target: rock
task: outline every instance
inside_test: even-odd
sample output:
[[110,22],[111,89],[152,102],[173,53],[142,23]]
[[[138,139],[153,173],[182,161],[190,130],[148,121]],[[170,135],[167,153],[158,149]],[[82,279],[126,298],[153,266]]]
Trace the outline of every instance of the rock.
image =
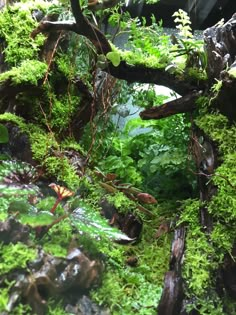
[[9,218],[9,219],[3,222],[0,222],[0,242],[1,242],[5,243],[3,244],[16,243],[20,241],[25,243],[28,241],[29,235],[29,227],[23,225],[17,221],[13,218]]
[[7,122],[3,124],[7,127],[9,135],[9,142],[5,144],[0,144],[0,154],[6,154],[13,158],[33,164],[33,161],[31,149],[29,138],[26,133],[23,133],[21,129],[16,125],[10,122]]
[[109,311],[102,308],[95,303],[90,300],[87,296],[83,295],[78,301],[75,306],[73,306],[69,304],[66,306],[65,311],[71,314],[78,315],[110,315],[110,313]]

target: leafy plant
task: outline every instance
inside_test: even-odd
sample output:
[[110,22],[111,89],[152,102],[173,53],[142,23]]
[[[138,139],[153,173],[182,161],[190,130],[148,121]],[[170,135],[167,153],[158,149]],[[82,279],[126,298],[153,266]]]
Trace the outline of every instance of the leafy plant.
[[192,38],[193,36],[192,34],[191,23],[190,19],[188,15],[184,10],[180,9],[171,16],[176,17],[174,21],[177,25],[176,28],[179,29],[180,32],[178,33],[184,38]]

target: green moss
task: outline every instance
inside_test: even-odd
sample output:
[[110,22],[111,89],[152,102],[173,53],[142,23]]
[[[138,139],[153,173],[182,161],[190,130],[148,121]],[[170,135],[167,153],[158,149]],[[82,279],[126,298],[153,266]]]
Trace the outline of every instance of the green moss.
[[48,157],[44,160],[43,164],[46,168],[46,171],[52,176],[56,177],[57,180],[60,181],[64,182],[70,189],[78,189],[80,183],[80,179],[72,165],[70,165],[68,159],[63,157],[55,157],[51,156],[53,157]]
[[[112,314],[121,315],[125,314],[128,315],[136,313],[146,315],[156,314],[156,307],[161,296],[163,281],[163,274],[168,270],[170,244],[171,240],[171,235],[164,235],[157,240],[154,237],[156,230],[157,222],[153,220],[144,223],[142,240],[137,244],[124,247],[116,244],[111,244],[107,247],[100,243],[100,251],[108,257],[107,265],[107,269],[103,276],[102,282],[102,286],[92,292],[92,297],[95,302],[108,306]],[[127,257],[138,257],[138,263],[136,267],[130,267],[124,263]]]
[[0,244],[0,254],[1,258],[0,267],[0,272],[2,275],[11,271],[15,269],[19,269],[26,268],[28,262],[33,260],[36,258],[37,254],[36,249],[30,248],[26,245],[22,243],[11,244],[11,243],[7,245]]
[[33,131],[30,136],[31,146],[32,152],[35,160],[37,160],[43,163],[46,157],[49,157],[52,150],[58,150],[59,146],[55,139],[54,134],[50,133],[48,134],[39,129]]
[[[9,301],[9,297],[11,294],[11,288],[14,283],[15,282],[9,282],[5,281],[5,283],[0,283],[5,286],[3,287],[5,288],[1,287],[0,300],[0,310],[1,314],[5,314],[9,313],[9,306],[8,308]],[[31,313],[31,309],[29,305],[24,305],[20,303],[18,304],[17,304],[11,312],[12,315],[22,315],[29,314]]]
[[65,140],[61,142],[61,147],[64,149],[70,150],[71,149],[81,153],[84,156],[86,156],[87,153],[86,152],[84,149],[75,139],[71,138],[66,138]]
[[80,97],[78,96],[72,95],[70,94],[65,96],[60,96],[60,98],[56,98],[55,95],[52,99],[51,97],[52,104],[52,108],[49,121],[51,128],[59,133],[63,131],[63,130],[67,130],[70,125],[71,120],[74,116],[74,115],[80,104]]
[[31,149],[33,154],[34,159],[40,163],[46,170],[49,175],[57,180],[65,183],[69,188],[73,189],[77,189],[80,183],[80,179],[77,174],[75,170],[66,157],[58,157],[53,154],[57,151],[60,156],[60,147],[58,143],[55,138],[53,133],[47,133],[39,127],[32,124],[26,124],[23,119],[12,114],[7,113],[0,115],[0,121],[10,121],[17,124],[22,130],[22,132],[26,132],[29,136],[31,145]]
[[11,122],[15,124],[21,129],[24,131],[25,131],[26,127],[26,125],[23,118],[20,117],[11,113],[3,113],[5,114],[0,114],[0,121],[5,122]]
[[234,125],[230,126],[227,117],[221,114],[217,113],[214,113],[210,114],[206,114],[196,119],[195,118],[195,122],[200,129],[204,130],[204,131],[211,139],[219,144],[220,152],[222,156],[235,151],[236,147],[236,126]]
[[187,70],[186,68],[186,73],[187,77],[188,77],[199,80],[200,81],[204,81],[208,79],[207,76],[206,72],[205,70],[201,70],[200,68],[200,70],[197,68],[188,68]]
[[[198,127],[204,131],[218,146],[218,154],[220,165],[209,180],[217,187],[217,191],[210,201],[206,202],[202,206],[199,202],[191,200],[185,202],[183,206],[180,221],[187,223],[188,231],[186,242],[185,261],[183,269],[183,274],[186,285],[186,293],[194,302],[188,306],[188,310],[196,309],[201,314],[224,314],[222,304],[215,290],[216,284],[215,275],[223,261],[225,254],[231,252],[236,236],[236,227],[235,223],[236,215],[236,196],[235,192],[236,186],[236,126],[230,123],[225,116],[217,112],[208,113],[212,99],[209,100],[205,97],[200,97],[197,102],[199,109],[199,116],[194,120]],[[199,218],[199,209],[204,206],[212,216],[213,224],[212,232],[208,234],[202,230]],[[216,96],[221,87],[221,81],[219,81],[213,86],[212,91]]]
[[0,13],[0,34],[1,38],[5,39],[6,44],[4,51],[5,59],[9,65],[14,66],[18,65],[23,61],[29,59],[37,59],[38,53],[40,48],[43,44],[45,39],[45,35],[39,34],[35,40],[30,37],[31,32],[35,29],[38,23],[32,16],[32,11],[36,9],[44,10],[51,5],[49,2],[43,1],[28,1],[23,3],[22,2],[16,3],[10,6],[6,6]]
[[125,194],[121,192],[118,192],[113,195],[113,194],[106,195],[108,196],[106,197],[109,203],[114,205],[117,210],[118,208],[119,213],[126,213],[132,211],[134,211],[137,207],[136,203],[128,198]]
[[0,75],[0,83],[9,80],[13,86],[21,83],[30,83],[36,85],[37,85],[39,79],[42,79],[45,74],[47,70],[47,64],[44,63],[36,60],[24,60],[19,67],[14,67],[10,70],[1,74]]
[[72,238],[72,227],[69,219],[64,219],[56,225],[51,228],[48,233],[48,235],[43,238],[41,242],[43,247],[46,252],[48,252],[53,255],[60,257],[64,257],[67,255],[70,242]]

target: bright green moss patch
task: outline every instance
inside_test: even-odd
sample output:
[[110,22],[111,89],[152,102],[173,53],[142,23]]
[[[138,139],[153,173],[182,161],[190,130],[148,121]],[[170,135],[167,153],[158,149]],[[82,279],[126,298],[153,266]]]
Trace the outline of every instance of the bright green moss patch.
[[26,268],[28,262],[33,260],[37,257],[37,253],[36,249],[30,248],[26,245],[22,243],[18,243],[14,244],[11,243],[7,245],[0,244],[0,254],[1,258],[0,263],[0,272],[2,275],[11,271],[15,269],[19,269]]
[[36,1],[28,1],[24,3],[20,2],[10,6],[6,6],[0,13],[0,36],[4,39],[6,43],[4,51],[5,59],[8,64],[12,66],[16,66],[23,61],[29,59],[37,59],[39,50],[43,44],[45,39],[45,35],[39,34],[35,40],[30,37],[31,32],[35,29],[38,23],[32,16],[32,11],[36,9],[45,10],[51,4],[45,1]]
[[234,152],[236,148],[236,126],[234,125],[230,126],[227,117],[221,114],[217,113],[213,113],[211,114],[207,114],[196,119],[195,118],[195,122],[200,129],[204,130],[205,133],[209,135],[212,140],[218,142],[221,152],[221,154],[226,154],[232,152]]
[[35,60],[25,60],[27,61],[23,61],[19,67],[14,67],[10,70],[1,74],[0,75],[0,83],[9,80],[11,81],[12,85],[16,85],[22,83],[26,83],[30,84],[37,85],[39,79],[42,79],[45,74],[47,69],[47,65],[45,63]]

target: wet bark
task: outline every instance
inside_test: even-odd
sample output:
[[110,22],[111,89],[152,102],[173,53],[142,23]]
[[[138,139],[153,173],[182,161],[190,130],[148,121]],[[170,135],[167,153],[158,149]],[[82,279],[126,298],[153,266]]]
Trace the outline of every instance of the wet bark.
[[145,110],[140,113],[140,117],[144,120],[151,119],[159,119],[171,116],[177,114],[182,113],[193,112],[196,108],[195,100],[203,93],[201,91],[197,92],[195,91],[175,100],[166,103],[162,105],[157,107],[153,107]]

